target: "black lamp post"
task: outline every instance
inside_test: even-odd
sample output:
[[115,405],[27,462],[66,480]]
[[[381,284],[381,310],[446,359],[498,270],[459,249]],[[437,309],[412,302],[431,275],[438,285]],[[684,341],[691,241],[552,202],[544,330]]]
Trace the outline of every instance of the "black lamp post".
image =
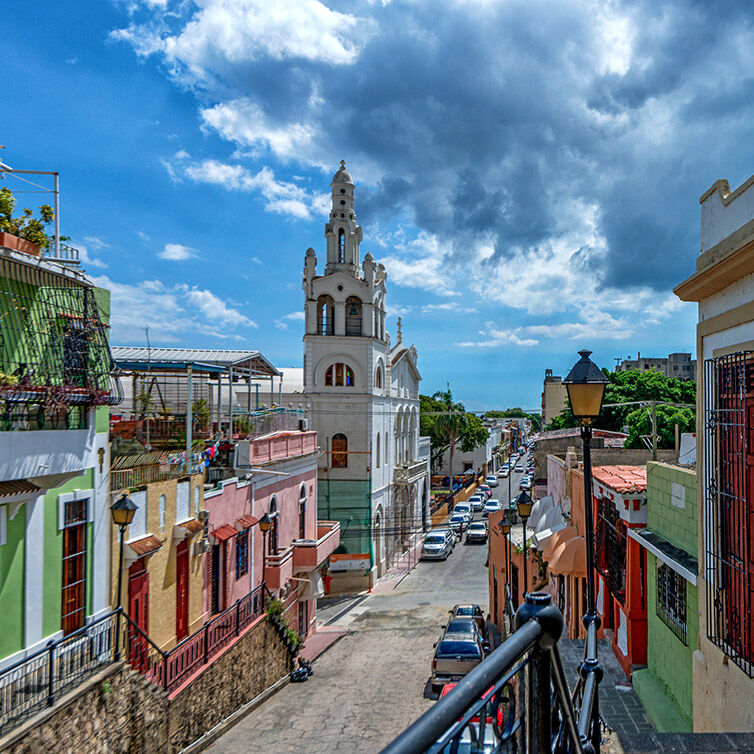
[[582,357],[574,366],[563,382],[566,386],[573,416],[581,423],[581,435],[583,443],[584,469],[585,517],[587,548],[587,613],[583,619],[585,627],[596,618],[594,579],[594,533],[591,452],[592,423],[600,414],[607,378],[590,358],[591,351],[583,350],[578,353]]
[[132,521],[138,506],[125,493],[112,504],[110,509],[113,521],[119,528],[119,557],[118,566],[116,630],[114,658],[117,662],[120,658],[120,620],[122,601],[121,597],[124,551],[124,539],[125,529]]
[[523,566],[524,588],[524,599],[528,591],[527,562],[528,550],[526,532],[526,523],[531,513],[533,505],[533,500],[524,489],[517,497],[516,502],[518,513],[523,523]]
[[266,557],[267,553],[266,546],[266,538],[271,526],[271,520],[267,512],[265,512],[258,522],[263,535],[263,551],[262,555],[263,557],[262,564],[263,574],[262,572],[263,580],[263,584],[266,588]]
[[509,536],[511,528],[511,524],[506,511],[498,526],[500,532],[504,539],[504,555],[506,566],[506,579],[505,583],[506,587],[506,610],[508,605],[507,598],[510,591],[510,570],[509,541]]

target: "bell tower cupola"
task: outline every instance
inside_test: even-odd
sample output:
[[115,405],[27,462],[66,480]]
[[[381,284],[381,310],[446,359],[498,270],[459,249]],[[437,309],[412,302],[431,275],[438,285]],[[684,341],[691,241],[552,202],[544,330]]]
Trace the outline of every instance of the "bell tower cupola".
[[362,239],[362,230],[356,221],[354,206],[354,185],[351,177],[345,166],[345,161],[341,160],[339,169],[335,174],[331,183],[332,197],[332,206],[329,221],[326,225],[325,234],[327,242],[327,262],[325,274],[340,271],[347,271],[357,276],[360,263],[359,245]]

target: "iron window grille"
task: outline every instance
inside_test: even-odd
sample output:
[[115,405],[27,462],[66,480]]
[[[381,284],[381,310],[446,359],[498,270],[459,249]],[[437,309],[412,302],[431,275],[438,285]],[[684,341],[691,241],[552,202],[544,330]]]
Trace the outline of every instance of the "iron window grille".
[[685,579],[665,564],[658,562],[657,569],[657,587],[656,614],[665,624],[683,643],[687,645],[687,584]]
[[703,527],[704,535],[707,618],[707,637],[750,677],[754,677],[754,636],[751,613],[754,584],[751,519],[754,512],[752,488],[754,481],[754,459],[748,453],[754,445],[754,351],[743,351],[704,361],[704,516]]
[[621,519],[613,502],[600,496],[598,503],[597,534],[595,541],[595,561],[597,570],[606,580],[610,592],[620,603],[625,605],[626,587],[626,541],[625,524]]
[[236,535],[235,539],[236,565],[236,580],[248,572],[249,563],[248,540],[249,530],[247,529]]

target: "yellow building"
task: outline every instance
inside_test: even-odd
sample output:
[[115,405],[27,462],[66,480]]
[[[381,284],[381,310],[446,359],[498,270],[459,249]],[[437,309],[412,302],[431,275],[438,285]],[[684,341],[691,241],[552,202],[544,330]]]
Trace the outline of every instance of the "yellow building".
[[724,731],[741,732],[754,730],[754,562],[750,555],[754,550],[754,496],[751,439],[754,433],[754,225],[754,176],[733,192],[726,181],[717,181],[701,198],[701,248],[694,273],[674,289],[681,300],[698,302],[697,357],[699,363],[697,389],[698,536],[698,563],[699,639],[693,655],[693,722],[695,731],[712,732]]
[[542,428],[546,427],[563,409],[567,404],[567,390],[560,377],[554,376],[551,369],[546,369],[543,386],[542,399]]
[[[203,625],[205,614],[203,599],[203,555],[199,544],[204,525],[200,512],[204,510],[203,473],[148,483],[137,488],[113,492],[113,501],[125,491],[138,507],[132,522],[125,532],[124,567],[122,575],[121,604],[129,615],[160,649],[168,649]],[[111,536],[113,605],[118,604],[117,590],[118,576],[119,536],[117,527],[112,526]]]

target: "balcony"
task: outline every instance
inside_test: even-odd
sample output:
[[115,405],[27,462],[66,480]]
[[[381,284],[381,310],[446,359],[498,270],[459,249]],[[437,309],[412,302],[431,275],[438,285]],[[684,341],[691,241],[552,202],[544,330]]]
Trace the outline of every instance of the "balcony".
[[420,480],[427,472],[427,466],[426,461],[410,461],[412,462],[397,466],[394,471],[394,484],[400,484],[405,485],[414,483]]
[[299,539],[293,540],[293,573],[309,572],[318,567],[326,558],[330,556],[340,543],[340,523],[336,521],[317,521],[317,539]]
[[[248,465],[253,466],[284,460],[295,457],[314,453],[317,448],[317,436],[315,431],[284,431],[256,438],[248,442]],[[239,466],[246,465],[241,462],[245,459],[242,454],[242,443],[239,443]]]
[[277,590],[284,586],[293,575],[294,563],[294,559],[293,554],[294,550],[293,545],[275,555],[267,555],[265,560],[264,575],[264,580],[268,588]]

